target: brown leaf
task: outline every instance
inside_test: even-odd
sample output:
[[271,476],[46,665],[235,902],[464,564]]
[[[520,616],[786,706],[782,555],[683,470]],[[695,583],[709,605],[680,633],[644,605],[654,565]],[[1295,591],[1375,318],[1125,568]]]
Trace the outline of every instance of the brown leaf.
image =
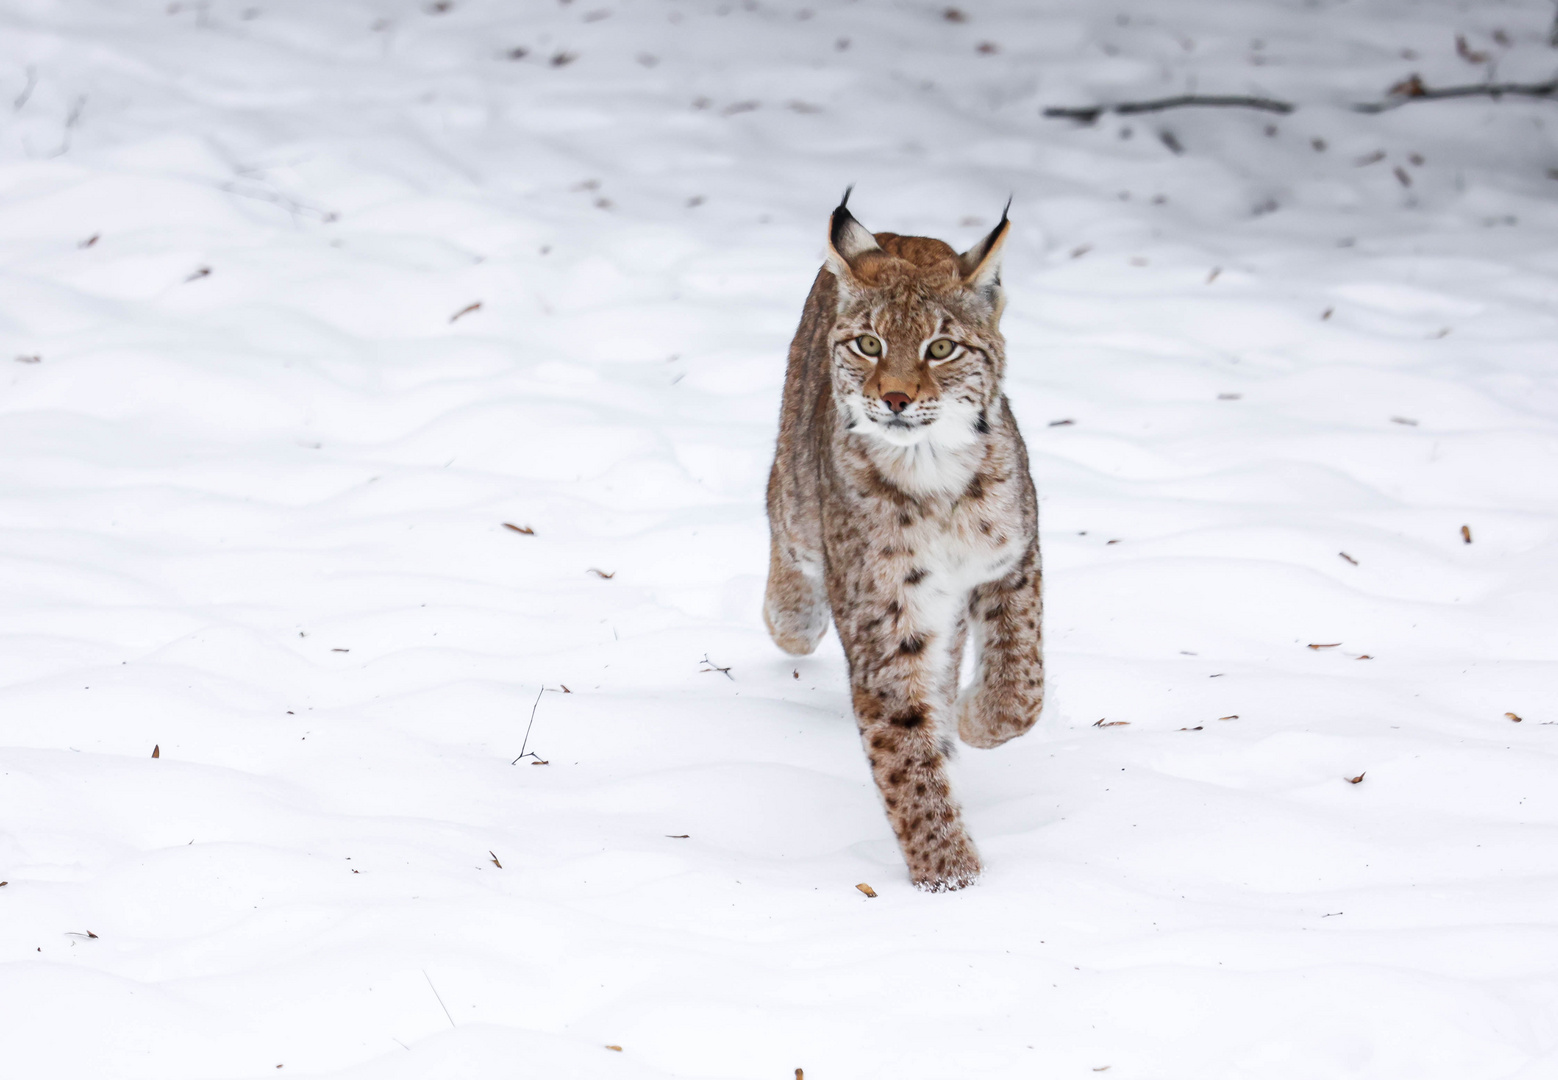
[[533,528],[529,526],[521,526],[507,522],[503,522],[503,527],[520,534],[529,536],[535,534]]
[[1472,49],[1463,34],[1456,34],[1456,53],[1466,62],[1479,65],[1487,62],[1489,58],[1487,52],[1477,51]]
[[1131,723],[1127,721],[1109,721],[1105,718],[1102,718],[1092,726],[1101,728],[1115,726],[1127,726]]
[[465,315],[478,311],[482,308],[482,302],[478,301],[470,304],[460,310],[451,316],[449,320],[451,324]]
[[1339,556],[1354,566],[1359,565],[1358,561],[1345,552],[1338,552]]
[[1329,307],[1321,314],[1321,320],[1324,321],[1329,320],[1334,313],[1334,307]]
[[1519,723],[1523,721],[1523,718],[1512,712],[1506,712],[1504,715],[1513,722]]
[[1469,544],[1473,543],[1471,531],[1468,525],[1463,525],[1460,530],[1461,536],[1465,544]]
[[151,757],[155,759],[160,758],[160,744],[155,744],[152,752]]
[[537,758],[530,763],[534,766],[538,765],[543,766],[549,765],[549,760],[546,760]]
[[1183,727],[1177,730],[1182,731],[1198,731],[1203,730],[1203,726],[1196,726],[1194,727]]
[[1312,643],[1306,646],[1312,650],[1318,650],[1338,647],[1341,643]]
[[503,868],[501,863],[495,853],[489,850],[490,861],[499,869]]
[[611,572],[606,572],[596,568],[590,568],[586,571],[596,575],[602,579],[612,579],[615,575],[615,571]]
[[690,834],[664,834],[667,838],[682,839],[690,838]]
[[623,1048],[619,1045],[612,1044],[608,1044],[604,1047],[610,1051],[621,1052]]
[[968,15],[956,7],[948,7],[943,12],[943,17],[946,21],[954,23],[963,23],[968,21]]
[[1394,85],[1387,91],[1391,96],[1420,97],[1426,93],[1426,88],[1420,76],[1415,73]]
[[1240,718],[1238,714],[1231,714],[1231,715],[1219,717],[1218,720],[1223,721],[1236,720]]
[[5,887],[10,883],[6,880],[0,880],[0,887]]
[[1367,772],[1362,772],[1355,777],[1343,777],[1347,782],[1355,785],[1361,783]]
[[869,884],[861,883],[855,887],[868,898],[876,898],[877,894]]
[[210,275],[213,272],[209,266],[204,266],[199,268],[185,279],[186,284]]
[[1360,660],[1369,660],[1373,659],[1372,655],[1368,654],[1361,654],[1354,658]]
[[795,1068],[795,1080],[804,1080],[804,1073],[802,1068]]

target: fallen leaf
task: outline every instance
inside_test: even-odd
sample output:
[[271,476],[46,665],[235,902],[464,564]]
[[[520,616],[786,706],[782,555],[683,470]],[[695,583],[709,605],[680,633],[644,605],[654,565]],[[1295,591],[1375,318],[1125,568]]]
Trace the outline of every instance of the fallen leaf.
[[968,21],[968,16],[962,11],[955,7],[948,7],[943,12],[943,17],[946,21],[956,23],[963,23]]
[[992,55],[999,52],[999,46],[995,43],[986,41],[979,43],[976,47],[976,52],[983,55]]
[[1518,723],[1523,722],[1523,718],[1512,712],[1506,712],[1504,715],[1512,721]]
[[155,744],[152,752],[151,757],[155,759],[160,758],[160,744]]
[[1194,727],[1183,727],[1177,730],[1182,731],[1198,731],[1203,730],[1203,726],[1196,726]]
[[94,246],[100,238],[100,234],[94,234],[78,244],[78,248],[85,249]]
[[1394,175],[1400,184],[1404,187],[1412,187],[1412,178],[1402,166],[1396,166],[1393,171]]
[[608,1044],[604,1047],[611,1051],[618,1052],[622,1052],[622,1046],[613,1044]]
[[5,887],[10,883],[4,880],[0,880],[0,887]]
[[1100,728],[1114,726],[1127,726],[1131,723],[1127,721],[1109,721],[1105,718],[1102,718],[1092,726]]
[[478,301],[470,304],[460,310],[451,316],[449,320],[451,324],[465,315],[482,309],[482,301]]
[[861,883],[855,887],[868,898],[876,898],[877,894],[869,884]]
[[186,284],[210,275],[213,272],[209,266],[199,268],[185,279]]
[[1329,320],[1334,313],[1334,307],[1329,307],[1321,314],[1321,320],[1324,321]]
[[1467,62],[1473,64],[1481,64],[1486,63],[1490,56],[1485,52],[1473,50],[1463,35],[1456,34],[1456,54]]
[[615,577],[615,572],[606,572],[596,568],[590,568],[586,571],[596,575],[602,579],[611,579]]
[[577,54],[565,51],[559,51],[552,56],[549,61],[551,66],[560,68],[571,63],[577,58]]
[[1469,544],[1473,543],[1471,531],[1468,525],[1463,525],[1460,530],[1461,536],[1465,544]]
[[1223,716],[1218,718],[1218,720],[1223,721],[1236,720],[1240,718],[1238,714],[1231,714],[1233,715]]
[[332,648],[331,652],[345,653],[349,653],[351,649],[347,648]]
[[1361,773],[1354,777],[1343,777],[1347,782],[1355,785],[1361,783],[1367,773]]
[[534,535],[534,529],[529,526],[520,526],[512,523],[504,522],[502,527],[523,535]]
[[802,1068],[795,1068],[795,1080],[804,1080],[804,1073]]
[[1338,647],[1341,643],[1310,643],[1307,647],[1313,650],[1325,649]]
[[[1414,73],[1404,80],[1394,85],[1387,91],[1391,96],[1422,97],[1426,92],[1426,88],[1420,76]],[[1379,156],[1383,157],[1383,151]]]
[[532,767],[537,765],[544,766],[549,765],[549,760],[536,758],[531,763]]
[[690,838],[690,834],[664,834],[667,838],[682,839]]
[[1069,419],[1062,419],[1049,422],[1048,426],[1052,427],[1071,426],[1075,424],[1075,420],[1067,418]]
[[491,857],[491,861],[497,868],[502,869],[502,865],[495,853],[489,850],[489,856]]
[[1359,565],[1357,560],[1345,552],[1338,552],[1339,556],[1354,566]]
[[1373,659],[1372,655],[1368,654],[1361,654],[1354,658],[1360,660],[1369,660]]

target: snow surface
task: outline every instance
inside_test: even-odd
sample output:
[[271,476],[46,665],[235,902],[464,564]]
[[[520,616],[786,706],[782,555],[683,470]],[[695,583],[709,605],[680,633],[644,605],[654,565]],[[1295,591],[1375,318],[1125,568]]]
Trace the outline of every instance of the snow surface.
[[[1527,100],[1418,102],[1373,117],[1348,111],[1415,71],[1430,85],[1550,77],[1552,4],[1338,0],[965,2],[958,22],[939,3],[656,0],[413,3],[402,0],[7,0],[0,7],[0,579],[0,1074],[21,1078],[791,1078],[1019,1078],[1533,1080],[1558,1076],[1558,233],[1558,105]],[[787,342],[819,259],[827,214],[848,181],[868,226],[973,242],[1015,193],[1007,262],[1010,387],[1042,494],[1052,698],[1035,732],[994,752],[964,751],[955,776],[989,871],[975,889],[931,897],[910,888],[857,745],[836,638],[799,663],[770,645],[759,619],[767,536],[762,504]],[[1071,125],[1039,110],[1190,91],[1285,96],[1299,111],[1184,110]]]

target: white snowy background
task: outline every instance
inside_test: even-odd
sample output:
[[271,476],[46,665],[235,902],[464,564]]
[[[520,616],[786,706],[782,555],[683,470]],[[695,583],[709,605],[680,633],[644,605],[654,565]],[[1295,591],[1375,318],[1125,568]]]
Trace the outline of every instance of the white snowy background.
[[[1558,101],[1419,101],[1373,116],[1351,111],[1416,71],[1429,86],[1553,76],[1547,0],[1156,0],[932,3],[703,0],[4,0],[0,29],[0,1075],[19,1078],[691,1078],[844,1080],[965,1078],[1543,1080],[1558,1070]],[[972,243],[1015,195],[1007,254],[1009,386],[1041,492],[1051,699],[1034,733],[993,752],[963,751],[954,775],[989,871],[975,889],[930,897],[910,888],[857,745],[836,638],[797,663],[768,643],[758,612],[768,550],[763,498],[788,339],[819,261],[827,214],[848,182],[867,226]],[[1190,92],[1274,94],[1298,111],[1182,110],[1075,125],[1040,110]]]

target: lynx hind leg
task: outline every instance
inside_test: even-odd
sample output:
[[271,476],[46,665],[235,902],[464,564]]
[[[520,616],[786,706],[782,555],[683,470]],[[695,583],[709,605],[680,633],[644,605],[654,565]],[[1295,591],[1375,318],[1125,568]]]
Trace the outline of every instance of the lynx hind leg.
[[783,550],[780,538],[775,537],[772,544],[770,571],[765,592],[764,619],[772,639],[782,650],[792,655],[807,655],[814,651],[827,628],[830,615],[820,556],[812,561]]
[[1044,674],[1042,652],[1042,605],[1037,560],[1032,554],[1009,577],[977,587],[972,594],[969,617],[973,624],[979,653],[975,680],[958,702],[958,731],[961,741],[976,748],[992,748],[1027,732],[1038,719],[1044,699]]

